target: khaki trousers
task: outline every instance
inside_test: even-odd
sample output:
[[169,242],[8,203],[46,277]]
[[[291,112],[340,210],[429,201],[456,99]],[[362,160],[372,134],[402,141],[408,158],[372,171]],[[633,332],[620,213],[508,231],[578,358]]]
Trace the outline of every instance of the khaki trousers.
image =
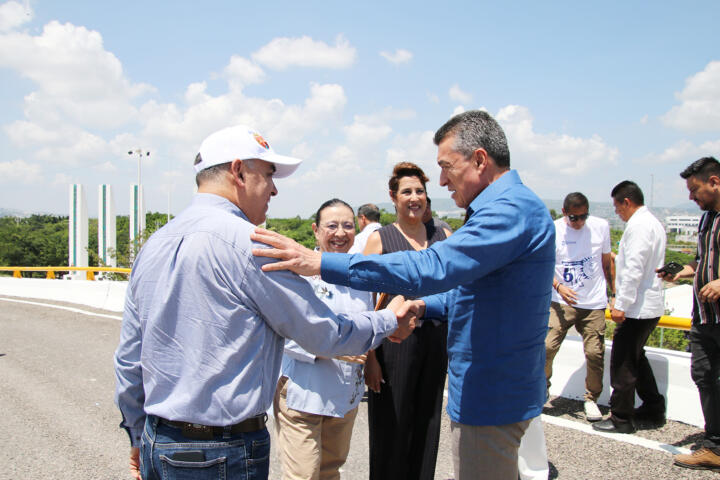
[[505,425],[493,426],[477,426],[451,422],[452,445],[455,480],[518,480],[518,451],[523,435],[532,420],[526,420],[519,422]]
[[349,452],[351,435],[358,408],[351,410],[342,418],[302,412],[286,407],[287,377],[281,377],[278,383],[274,399],[274,414],[277,439],[284,480],[340,480],[339,469],[345,462]]
[[577,308],[552,301],[550,309],[549,328],[546,338],[546,354],[545,373],[549,389],[552,372],[552,363],[570,327],[574,326],[583,339],[583,344],[586,361],[586,387],[585,400],[597,401],[603,389],[603,378],[605,343],[605,310],[594,310]]

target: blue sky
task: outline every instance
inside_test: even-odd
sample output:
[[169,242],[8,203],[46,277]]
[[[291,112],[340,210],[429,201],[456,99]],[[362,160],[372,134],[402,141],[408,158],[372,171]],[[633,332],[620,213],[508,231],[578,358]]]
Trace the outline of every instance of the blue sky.
[[216,129],[241,122],[256,127],[278,152],[306,159],[295,175],[277,182],[280,193],[270,204],[270,216],[310,215],[327,198],[339,197],[353,204],[387,201],[386,180],[394,163],[408,159],[423,166],[431,179],[430,196],[447,199],[448,193],[439,186],[432,133],[455,112],[482,107],[499,119],[509,137],[512,166],[543,199],[561,199],[570,191],[584,191],[592,201],[608,201],[611,188],[622,179],[636,180],[648,195],[653,177],[655,206],[675,206],[688,198],[678,171],[702,155],[720,155],[720,52],[715,31],[720,8],[718,2],[606,2],[596,5],[573,2],[356,2],[351,5],[340,2],[114,2],[22,0],[0,4],[0,208],[67,214],[67,185],[77,182],[86,185],[90,215],[96,215],[97,184],[112,183],[118,213],[128,213],[129,184],[137,178],[137,162],[126,151],[140,147],[152,152],[142,163],[148,210],[166,211],[170,193],[173,214],[188,204],[195,188],[191,164],[202,139]]

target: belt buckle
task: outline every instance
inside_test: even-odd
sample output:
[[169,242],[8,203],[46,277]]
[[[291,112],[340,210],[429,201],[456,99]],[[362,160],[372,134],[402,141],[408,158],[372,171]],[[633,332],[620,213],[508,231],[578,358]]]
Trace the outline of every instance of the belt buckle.
[[213,438],[213,432],[212,427],[207,426],[199,424],[191,423],[186,423],[182,428],[181,433],[186,437],[192,439],[208,440]]

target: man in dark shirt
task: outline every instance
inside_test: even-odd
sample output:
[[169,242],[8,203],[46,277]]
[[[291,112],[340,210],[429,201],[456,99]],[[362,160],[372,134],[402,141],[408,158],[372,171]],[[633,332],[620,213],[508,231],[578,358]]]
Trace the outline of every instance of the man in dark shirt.
[[674,464],[683,467],[697,469],[720,470],[720,301],[720,258],[717,254],[720,248],[720,163],[714,157],[704,157],[692,163],[679,175],[686,181],[690,199],[696,202],[701,209],[705,211],[699,223],[697,254],[695,261],[690,263],[674,276],[659,271],[658,275],[669,281],[674,281],[680,278],[694,277],[694,300],[692,326],[690,331],[691,359],[691,375],[698,389],[705,422],[705,436],[702,447],[691,454],[675,455]]

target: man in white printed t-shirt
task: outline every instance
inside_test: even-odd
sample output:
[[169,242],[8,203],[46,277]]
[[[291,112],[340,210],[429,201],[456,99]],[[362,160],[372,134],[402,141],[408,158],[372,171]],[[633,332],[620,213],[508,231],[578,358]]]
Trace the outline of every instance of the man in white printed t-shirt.
[[582,337],[587,368],[584,410],[587,421],[599,421],[603,417],[596,403],[603,389],[605,314],[607,303],[607,284],[612,288],[610,230],[607,220],[589,215],[589,202],[583,193],[575,192],[565,196],[562,211],[564,216],[555,221],[556,233],[556,262],[548,333],[546,339],[546,355],[545,372],[549,390],[553,360],[570,327],[574,326]]

